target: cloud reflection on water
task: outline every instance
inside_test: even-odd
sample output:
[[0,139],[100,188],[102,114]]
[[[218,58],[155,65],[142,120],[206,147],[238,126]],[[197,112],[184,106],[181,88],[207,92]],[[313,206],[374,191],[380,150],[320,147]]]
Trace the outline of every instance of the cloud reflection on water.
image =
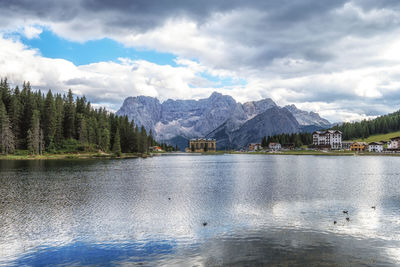
[[[194,157],[182,156],[116,161],[58,162],[0,163],[1,168],[0,245],[0,265],[14,259],[14,263],[47,260],[49,264],[59,261],[73,263],[81,251],[92,249],[107,256],[111,261],[127,263],[138,261],[171,265],[187,263],[206,265],[256,263],[276,263],[280,261],[310,263],[315,261],[339,264],[345,262],[373,264],[369,260],[387,262],[400,260],[398,250],[400,228],[398,206],[399,200],[394,197],[399,191],[399,181],[391,169],[399,158],[355,157],[315,157],[236,155]],[[136,247],[144,246],[157,247],[150,255],[135,256]],[[89,253],[77,264],[84,265],[97,255]],[[351,222],[346,222],[342,209],[348,209]],[[371,209],[371,205],[377,205],[377,210]],[[333,220],[337,220],[339,224],[333,226]],[[201,224],[208,221],[207,228]]]

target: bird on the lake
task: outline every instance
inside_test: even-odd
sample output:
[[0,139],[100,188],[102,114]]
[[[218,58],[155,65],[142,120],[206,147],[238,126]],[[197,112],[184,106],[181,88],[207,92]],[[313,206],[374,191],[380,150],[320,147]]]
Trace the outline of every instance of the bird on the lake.
[[346,217],[346,221],[350,221],[350,218],[348,217]]
[[203,222],[203,225],[204,227],[207,226],[208,223],[207,222]]
[[169,198],[168,196],[168,200],[171,200],[170,196]]
[[334,224],[337,224],[337,221],[335,219]]
[[348,214],[348,210],[343,210],[344,215],[345,214]]
[[370,208],[375,209],[376,209],[376,206],[373,206]]

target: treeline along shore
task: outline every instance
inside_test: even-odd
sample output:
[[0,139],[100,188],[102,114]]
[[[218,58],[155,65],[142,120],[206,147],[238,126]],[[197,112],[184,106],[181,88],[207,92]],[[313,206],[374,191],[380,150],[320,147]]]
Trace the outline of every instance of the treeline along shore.
[[39,90],[32,90],[29,82],[24,83],[21,87],[10,88],[7,79],[0,79],[0,152],[5,159],[7,155],[13,155],[6,158],[20,158],[36,156],[40,158],[51,157],[60,158],[60,154],[79,153],[87,157],[92,155],[97,156],[130,156],[147,154],[150,146],[159,145],[154,139],[151,131],[147,133],[144,127],[139,128],[133,121],[129,121],[127,117],[117,116],[103,108],[94,109],[85,97],[74,97],[70,89],[66,95],[54,94],[49,90],[45,95]]
[[[367,138],[371,136],[396,132],[400,130],[400,110],[392,113],[381,116],[371,120],[363,120],[359,122],[348,122],[329,128],[333,130],[338,130],[342,132],[344,140],[351,140],[358,139],[362,140]],[[261,141],[261,146],[266,147],[272,142],[276,142],[281,144],[290,143],[297,147],[312,145],[313,143],[312,133],[302,133],[286,134],[285,133],[272,136],[265,136]]]

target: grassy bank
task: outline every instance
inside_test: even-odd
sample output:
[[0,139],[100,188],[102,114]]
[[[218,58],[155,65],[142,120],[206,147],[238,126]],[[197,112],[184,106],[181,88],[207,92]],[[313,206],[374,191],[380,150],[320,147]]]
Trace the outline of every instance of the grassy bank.
[[331,156],[400,156],[400,153],[383,153],[365,152],[357,153],[353,151],[325,151],[327,152],[322,151],[302,150],[293,150],[289,151],[269,152],[229,152],[232,154],[245,154],[266,155],[310,155]]
[[108,159],[121,159],[134,158],[143,157],[144,158],[152,155],[151,154],[129,153],[123,153],[120,157],[113,154],[107,153],[98,153],[100,152],[95,153],[91,152],[73,153],[59,153],[55,154],[49,153],[45,153],[41,155],[30,155],[27,153],[19,152],[15,154],[3,155],[0,154],[0,160],[48,160],[71,159],[101,159],[99,158]]
[[267,152],[231,152],[234,154],[251,154],[272,155],[315,155],[334,156],[353,156],[355,153],[351,151],[330,151],[326,152],[322,151],[302,150],[290,150],[288,151]]
[[382,134],[372,135],[367,138],[363,139],[347,140],[343,140],[345,141],[349,141],[368,142],[366,143],[375,142],[384,141],[388,141],[392,138],[400,136],[400,131],[396,131],[398,132],[393,132],[385,134]]

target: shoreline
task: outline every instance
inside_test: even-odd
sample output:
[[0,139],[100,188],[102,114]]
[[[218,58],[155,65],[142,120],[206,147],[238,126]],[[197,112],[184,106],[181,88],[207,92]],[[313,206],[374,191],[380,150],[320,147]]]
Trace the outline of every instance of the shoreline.
[[66,160],[101,159],[122,159],[143,158],[166,155],[215,155],[234,154],[257,155],[272,155],[277,156],[282,155],[305,156],[388,156],[399,157],[400,153],[380,153],[366,152],[358,153],[350,151],[345,152],[343,151],[333,152],[311,151],[299,150],[301,151],[266,152],[247,152],[225,151],[198,153],[179,152],[155,153],[144,154],[138,153],[129,153],[118,156],[112,154],[102,153],[75,153],[32,155],[15,155],[11,154],[5,155],[0,155],[0,160]]
[[145,158],[154,156],[151,154],[132,153],[122,154],[121,156],[117,156],[112,154],[102,153],[62,153],[58,154],[54,154],[32,155],[15,155],[11,154],[5,155],[0,155],[0,160],[63,160],[98,159],[121,159],[140,158]]
[[320,156],[400,156],[400,153],[383,153],[365,152],[359,153],[350,151],[346,152],[343,151],[333,152],[311,151],[299,150],[301,151],[294,151],[272,152],[230,152],[230,154],[241,154],[268,155],[298,155],[311,156],[315,155]]

